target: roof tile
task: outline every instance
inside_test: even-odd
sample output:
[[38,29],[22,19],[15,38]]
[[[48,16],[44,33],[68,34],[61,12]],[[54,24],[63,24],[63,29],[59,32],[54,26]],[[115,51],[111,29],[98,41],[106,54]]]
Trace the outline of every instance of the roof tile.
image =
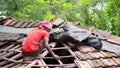
[[30,20],[28,26],[27,24],[27,28],[33,27],[31,26],[36,23],[33,22],[33,20]]
[[10,26],[15,27],[13,26],[19,22],[21,21],[19,20],[15,20],[11,23],[7,25]]
[[13,27],[17,27],[18,28],[24,24],[26,22],[21,20],[20,21],[13,26]]
[[92,59],[92,57],[88,54],[82,54],[81,52],[77,51],[75,53],[78,58],[82,60]]
[[120,57],[116,58],[115,59],[120,66]]
[[106,40],[114,43],[119,44],[120,44],[120,37],[116,37],[118,38],[110,38]]
[[25,21],[23,25],[19,26],[22,28],[25,28],[29,23],[30,22]]
[[92,66],[88,63],[90,62],[85,61],[75,60],[75,62],[79,68],[92,68]]
[[91,64],[95,65],[93,66],[96,67],[104,67],[105,66],[101,61],[100,59],[96,59],[94,60],[90,60]]
[[90,56],[95,59],[97,58],[101,58],[106,57],[104,55],[99,52],[92,52],[94,53],[89,53]]
[[39,22],[39,20],[37,20],[37,22],[36,20],[32,26],[34,27],[38,26]]
[[110,52],[105,52],[101,51],[102,54],[106,57],[111,57],[118,56],[114,53]]
[[109,58],[105,59],[101,59],[102,62],[107,66],[116,66],[117,64],[113,59]]
[[7,20],[4,24],[4,25],[8,25],[14,21],[13,19],[11,19]]
[[83,46],[85,45],[78,47],[79,50],[84,53],[96,51],[95,50],[94,48],[89,46]]

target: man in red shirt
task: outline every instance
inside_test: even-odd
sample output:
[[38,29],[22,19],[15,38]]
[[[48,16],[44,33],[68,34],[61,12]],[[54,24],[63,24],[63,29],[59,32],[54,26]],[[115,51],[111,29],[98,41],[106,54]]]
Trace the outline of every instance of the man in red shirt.
[[[49,37],[49,33],[48,33],[52,28],[52,26],[50,22],[48,21],[42,21],[44,22],[40,22],[38,27],[32,29],[27,36],[23,44],[22,45],[22,50],[21,48],[23,56],[23,61],[26,56],[29,57],[37,57],[38,56],[40,52],[40,48],[38,48],[42,46],[45,47],[52,56],[56,59],[58,59],[58,56],[53,53],[53,52],[48,45]],[[42,39],[43,41],[43,43],[39,43],[41,42]],[[44,45],[41,45],[42,44]]]

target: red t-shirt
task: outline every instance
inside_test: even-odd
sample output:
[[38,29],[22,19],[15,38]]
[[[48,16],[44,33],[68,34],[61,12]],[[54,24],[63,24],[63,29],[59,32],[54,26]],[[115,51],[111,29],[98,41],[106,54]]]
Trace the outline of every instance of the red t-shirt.
[[22,51],[27,52],[35,51],[38,50],[38,45],[39,41],[43,39],[44,37],[44,39],[48,39],[49,37],[49,33],[47,31],[37,28],[33,28],[29,33],[26,38],[22,46]]

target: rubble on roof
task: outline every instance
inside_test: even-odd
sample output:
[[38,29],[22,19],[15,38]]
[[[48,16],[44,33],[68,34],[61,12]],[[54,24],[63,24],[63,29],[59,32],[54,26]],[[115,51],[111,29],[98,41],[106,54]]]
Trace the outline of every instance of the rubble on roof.
[[[119,41],[120,39],[120,37],[114,36],[109,32],[104,31],[96,29],[97,28],[91,27],[86,27],[86,28],[79,26],[81,25],[76,25],[80,28],[90,31],[96,35],[102,40],[103,40],[102,43],[106,42],[104,43],[106,44],[102,44],[108,48],[108,50],[107,51],[103,50],[98,51],[98,50],[91,46],[85,45],[86,44],[76,47],[70,47],[77,45],[70,42],[66,44],[63,42],[62,41],[52,42],[50,44],[52,51],[60,57],[60,60],[57,60],[52,57],[46,50],[40,55],[44,56],[42,58],[38,57],[35,60],[31,61],[27,61],[30,63],[21,63],[22,59],[22,56],[20,48],[23,41],[25,37],[24,34],[17,33],[13,33],[8,30],[5,31],[9,31],[6,33],[7,32],[2,32],[0,31],[0,67],[7,68],[46,68],[67,68],[97,68],[101,67],[106,68],[108,67],[113,68],[119,68],[120,66],[120,53],[116,52],[114,52],[108,51],[111,49],[115,47],[120,45]],[[0,19],[0,22],[1,26],[8,26],[19,30],[19,28],[31,28],[37,26],[37,23],[32,21],[27,21],[17,20],[13,18],[9,18],[5,19]],[[53,23],[54,28],[60,28],[68,22],[58,18],[52,20],[52,25]],[[111,47],[109,50],[109,45]],[[15,41],[10,41],[13,40]],[[118,46],[117,48],[119,49]],[[0,29],[2,29],[1,27]],[[115,49],[114,51],[116,51]]]

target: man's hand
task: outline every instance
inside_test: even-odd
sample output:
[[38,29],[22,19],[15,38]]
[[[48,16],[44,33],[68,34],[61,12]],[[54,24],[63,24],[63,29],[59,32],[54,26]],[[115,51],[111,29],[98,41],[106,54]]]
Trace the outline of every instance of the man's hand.
[[52,56],[57,60],[59,60],[61,58],[57,55]]

